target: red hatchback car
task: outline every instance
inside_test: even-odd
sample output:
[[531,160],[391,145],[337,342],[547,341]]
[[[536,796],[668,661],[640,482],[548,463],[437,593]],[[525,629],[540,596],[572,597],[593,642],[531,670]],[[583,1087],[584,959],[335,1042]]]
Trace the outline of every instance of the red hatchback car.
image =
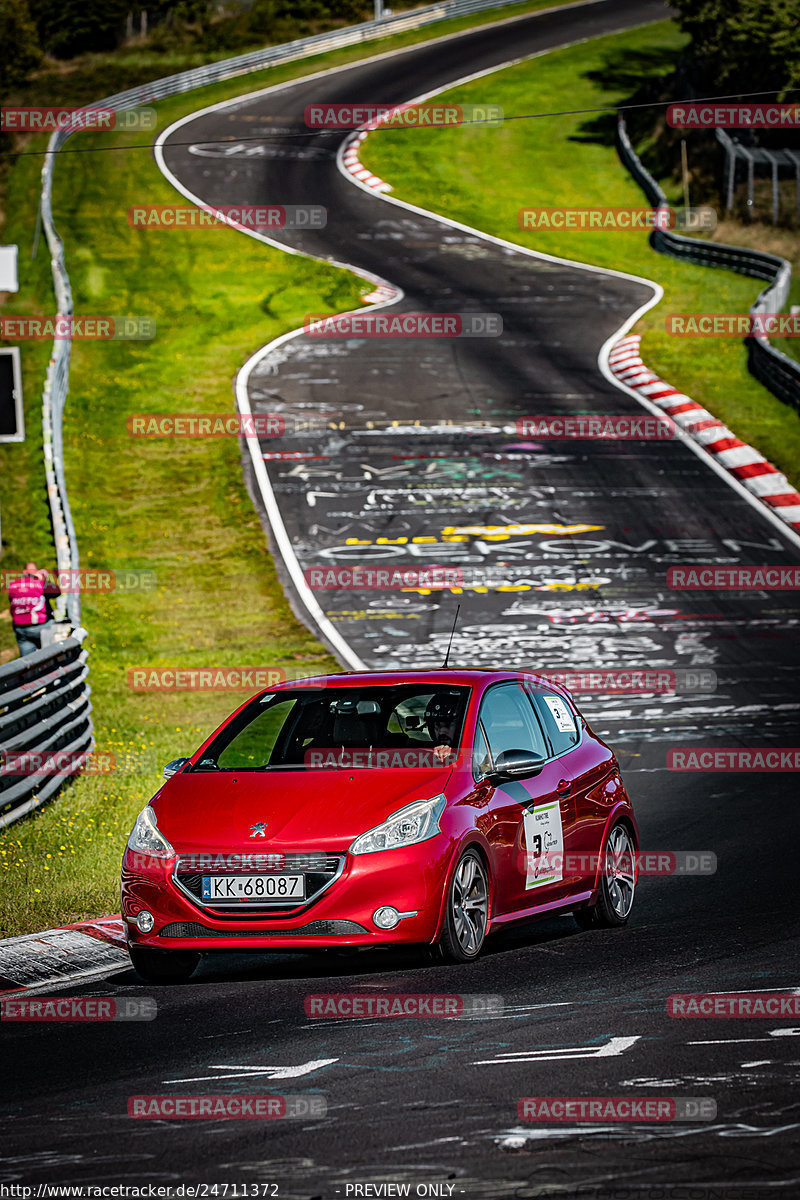
[[122,906],[132,962],[141,976],[156,983],[188,979],[203,952],[428,944],[443,958],[464,963],[478,956],[487,934],[508,924],[561,910],[572,911],[581,926],[622,926],[630,916],[636,884],[637,826],[615,755],[584,721],[567,692],[533,673],[450,669],[332,675],[276,687],[246,702],[188,759],[178,759],[165,769],[166,782],[138,817],[122,861]]

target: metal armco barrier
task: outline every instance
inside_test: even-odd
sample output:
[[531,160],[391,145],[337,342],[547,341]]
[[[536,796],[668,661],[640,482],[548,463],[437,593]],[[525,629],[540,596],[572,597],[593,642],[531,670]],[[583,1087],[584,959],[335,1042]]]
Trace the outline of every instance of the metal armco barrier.
[[[786,259],[763,252],[689,237],[658,228],[651,233],[650,242],[655,250],[702,265],[726,268],[753,277],[769,281],[770,286],[763,290],[749,310],[752,314],[782,311],[787,302],[791,280],[791,265]],[[765,335],[744,338],[748,351],[748,366],[752,374],[780,399],[800,412],[800,363],[782,353],[770,344]],[[657,209],[668,207],[667,198],[661,187],[640,161],[630,142],[624,118],[620,115],[617,126],[617,140],[620,156],[645,193],[650,204]]]
[[[94,743],[86,651],[81,646],[86,631],[81,629],[67,640],[0,666],[0,829],[42,804],[67,779],[78,772],[81,759],[93,749]],[[66,768],[53,773],[49,766],[37,773],[30,762],[26,774],[11,774],[5,770],[8,760],[20,755],[41,756],[41,760],[57,752],[69,757]]]

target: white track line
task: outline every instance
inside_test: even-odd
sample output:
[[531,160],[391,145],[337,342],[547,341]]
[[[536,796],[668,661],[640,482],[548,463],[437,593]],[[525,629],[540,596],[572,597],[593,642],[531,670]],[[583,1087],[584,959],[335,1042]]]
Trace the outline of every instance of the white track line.
[[[726,425],[696,402],[647,370],[636,370],[644,366],[638,356],[640,335],[630,335],[617,341],[608,354],[608,366],[630,393],[646,395],[649,404],[683,428],[711,459],[765,505],[765,515],[778,519],[783,529],[787,527],[795,533],[800,532],[800,496],[784,476],[755,449],[738,439]],[[703,425],[699,431],[692,428],[697,424]]]
[[[599,350],[598,366],[607,381],[631,395],[651,413],[661,415],[661,409],[613,375],[607,360],[612,347],[647,311],[663,299],[663,288],[655,281],[628,272],[603,268],[524,247],[378,191],[351,173],[343,157],[361,130],[340,144],[336,159],[339,171],[351,183],[378,199],[506,249],[544,261],[568,266],[591,273],[624,279],[650,287],[654,296],[631,314]],[[247,439],[256,478],[281,556],[304,607],[331,646],[351,669],[364,669],[365,665],[327,618],[307,584],[284,523],[256,439]],[[181,118],[158,135],[153,152],[159,169],[177,191],[201,208],[207,203],[184,186],[164,162],[164,144],[178,130],[205,115],[246,104],[257,98],[298,87],[304,83],[418,50],[419,44],[362,59],[347,65],[330,68],[213,104]],[[402,291],[388,281],[354,265],[304,252],[276,241],[258,232],[230,222],[236,229],[282,251],[340,267],[394,294],[393,299],[370,306],[374,309],[389,307],[403,299]],[[800,537],[701,448],[687,433],[680,431],[685,444],[759,512],[800,548]],[[277,337],[254,353],[237,374],[235,389],[237,405],[241,413],[251,413],[246,384],[255,366],[280,345],[304,333],[302,326]],[[433,96],[520,63],[591,40],[583,38],[509,61],[456,79],[441,88],[418,95],[403,104],[417,104]],[[426,41],[424,45],[450,41],[475,31],[471,30]],[[529,18],[525,15],[479,27],[484,29]],[[604,0],[586,0],[588,6]],[[537,15],[558,11],[550,8]],[[584,5],[570,5],[570,10]]]
[[[664,409],[651,401],[646,393],[620,378],[609,364],[609,355],[632,326],[663,298],[663,288],[655,281],[630,273],[583,263],[524,247],[399,199],[369,185],[350,172],[345,160],[345,153],[354,138],[358,138],[362,144],[368,129],[357,130],[340,148],[336,158],[339,170],[351,183],[388,204],[392,204],[497,245],[545,261],[563,264],[588,271],[641,283],[653,289],[654,297],[632,313],[606,341],[598,352],[598,367],[603,376],[616,387],[633,397],[652,414],[663,417]],[[781,531],[795,546],[800,547],[800,535],[790,520],[783,519],[762,499],[763,491],[750,490],[721,463],[708,453],[701,439],[689,429],[681,428],[679,435],[684,444],[734,489],[763,517]],[[580,39],[575,42],[512,60],[505,64],[458,79],[444,89],[422,94],[403,104],[413,105],[499,70],[592,39]],[[666,384],[645,368],[637,354],[630,359],[629,366],[639,368],[641,375],[640,384]],[[754,449],[752,461],[766,461]]]

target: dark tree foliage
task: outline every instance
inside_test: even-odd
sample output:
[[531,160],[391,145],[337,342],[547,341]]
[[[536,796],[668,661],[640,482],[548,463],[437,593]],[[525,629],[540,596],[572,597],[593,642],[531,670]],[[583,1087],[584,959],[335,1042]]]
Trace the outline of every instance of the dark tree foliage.
[[780,98],[794,99],[799,97],[787,95],[790,89],[800,87],[800,0],[672,0],[673,7],[679,11],[678,23],[691,40],[688,50],[694,85],[702,94],[735,95],[757,92],[767,92]]
[[328,14],[327,6],[319,0],[255,0],[247,19],[248,28],[253,34],[270,35],[278,23],[293,20],[299,23],[322,18]]
[[42,58],[36,26],[29,11],[27,0],[0,0],[0,79],[0,97],[4,97],[14,88],[25,80],[29,72],[37,66]]
[[[125,42],[126,28],[138,36],[143,11],[147,16],[147,47],[155,52],[177,49],[202,53],[235,52],[247,46],[274,44],[345,24],[354,24],[373,17],[373,0],[243,0],[222,4],[212,0],[0,0],[0,11],[29,8],[41,49],[58,58],[71,58],[82,53],[112,50]],[[414,0],[398,0],[400,7]],[[2,45],[14,43],[3,37]]]
[[112,49],[118,44],[124,32],[126,16],[130,6],[125,0],[30,0],[31,13],[36,23],[42,48],[57,58],[70,58],[80,53]]

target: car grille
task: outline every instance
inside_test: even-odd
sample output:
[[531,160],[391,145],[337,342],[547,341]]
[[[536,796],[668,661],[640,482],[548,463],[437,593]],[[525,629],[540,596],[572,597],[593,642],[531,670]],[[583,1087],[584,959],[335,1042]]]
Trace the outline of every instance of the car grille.
[[[238,866],[237,856],[207,855],[209,863],[198,870],[198,856],[189,859],[179,858],[174,871],[175,882],[199,905],[221,919],[248,920],[259,920],[299,913],[313,903],[343,870],[345,855],[320,852],[293,852],[272,854],[244,853]],[[298,903],[253,905],[237,904],[236,908],[212,904],[202,899],[202,879],[204,875],[246,874],[253,875],[292,872],[305,874],[306,899]]]
[[309,936],[342,936],[363,934],[368,931],[358,923],[345,920],[318,920],[297,928],[286,930],[218,930],[208,928],[196,922],[174,922],[162,928],[159,932],[159,936],[167,938],[213,938],[217,937],[278,938]]

